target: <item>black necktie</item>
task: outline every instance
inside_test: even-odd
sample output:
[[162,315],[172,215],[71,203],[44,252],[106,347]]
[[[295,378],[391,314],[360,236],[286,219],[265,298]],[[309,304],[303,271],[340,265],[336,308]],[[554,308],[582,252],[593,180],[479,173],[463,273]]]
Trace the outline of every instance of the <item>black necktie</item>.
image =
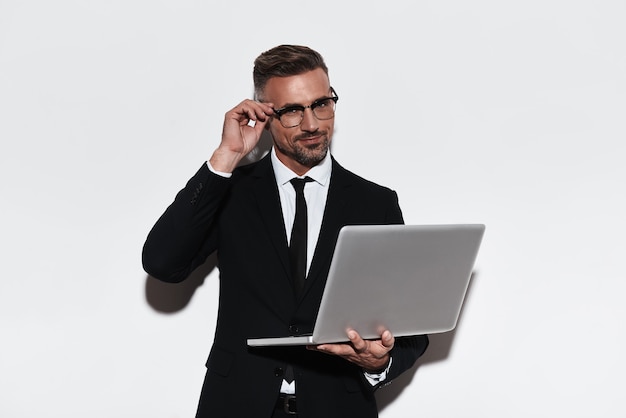
[[[307,182],[313,181],[311,178],[307,177],[303,179],[295,178],[289,180],[296,192],[294,221],[291,234],[289,249],[289,255],[291,267],[291,275],[295,292],[295,296],[298,297],[304,285],[306,276],[307,248],[307,207],[304,195],[304,187]],[[294,380],[294,374],[292,365],[288,365],[286,369],[284,379],[290,383]]]
[[295,207],[295,215],[290,240],[289,253],[291,266],[292,278],[297,297],[304,286],[306,275],[307,253],[307,207],[304,195],[304,186],[306,182],[314,181],[311,178],[307,177],[303,179],[294,178],[290,181],[296,192]]

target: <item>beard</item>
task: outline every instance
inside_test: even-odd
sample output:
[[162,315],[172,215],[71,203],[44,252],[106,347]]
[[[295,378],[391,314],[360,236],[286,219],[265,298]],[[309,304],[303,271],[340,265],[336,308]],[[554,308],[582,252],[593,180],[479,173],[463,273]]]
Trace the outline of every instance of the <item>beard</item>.
[[280,145],[276,143],[275,144],[279,151],[291,158],[300,164],[307,167],[312,167],[316,165],[326,157],[329,147],[330,142],[327,135],[325,135],[323,141],[319,143],[307,146],[302,144],[296,137],[295,139],[292,148],[287,150]]

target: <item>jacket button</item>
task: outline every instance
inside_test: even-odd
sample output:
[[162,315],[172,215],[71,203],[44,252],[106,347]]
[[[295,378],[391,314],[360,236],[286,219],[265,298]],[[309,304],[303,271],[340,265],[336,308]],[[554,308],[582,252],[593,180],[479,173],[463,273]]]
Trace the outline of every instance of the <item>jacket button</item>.
[[289,327],[289,331],[293,334],[297,334],[299,333],[299,329],[297,325],[290,325]]
[[282,377],[284,374],[284,370],[282,368],[278,367],[274,369],[274,375],[277,377]]

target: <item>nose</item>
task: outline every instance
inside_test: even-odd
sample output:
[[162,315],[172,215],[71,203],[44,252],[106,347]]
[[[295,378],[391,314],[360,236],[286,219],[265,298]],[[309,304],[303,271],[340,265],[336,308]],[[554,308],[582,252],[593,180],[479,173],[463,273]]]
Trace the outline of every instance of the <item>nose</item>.
[[310,107],[304,109],[303,118],[300,127],[302,131],[309,132],[316,132],[319,128],[319,122],[317,118]]

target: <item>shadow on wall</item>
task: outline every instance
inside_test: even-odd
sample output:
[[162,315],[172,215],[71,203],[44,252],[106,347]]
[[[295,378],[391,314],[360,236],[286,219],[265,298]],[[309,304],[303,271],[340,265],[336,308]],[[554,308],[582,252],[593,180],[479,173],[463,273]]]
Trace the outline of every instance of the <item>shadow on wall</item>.
[[417,370],[421,366],[446,360],[449,356],[456,334],[456,330],[462,325],[463,312],[466,302],[471,296],[472,287],[477,278],[477,273],[473,272],[471,277],[462,307],[459,316],[456,327],[451,331],[443,333],[429,335],[429,346],[424,354],[416,363],[412,368],[394,380],[392,384],[381,389],[376,392],[376,397],[379,409],[381,411],[394,401],[410,383],[416,374]]
[[146,276],[145,291],[146,299],[151,308],[160,313],[174,313],[182,310],[187,306],[194,294],[197,288],[201,286],[206,278],[217,266],[217,257],[215,252],[202,265],[195,269],[187,279],[179,283],[169,283],[163,282],[151,276]]

